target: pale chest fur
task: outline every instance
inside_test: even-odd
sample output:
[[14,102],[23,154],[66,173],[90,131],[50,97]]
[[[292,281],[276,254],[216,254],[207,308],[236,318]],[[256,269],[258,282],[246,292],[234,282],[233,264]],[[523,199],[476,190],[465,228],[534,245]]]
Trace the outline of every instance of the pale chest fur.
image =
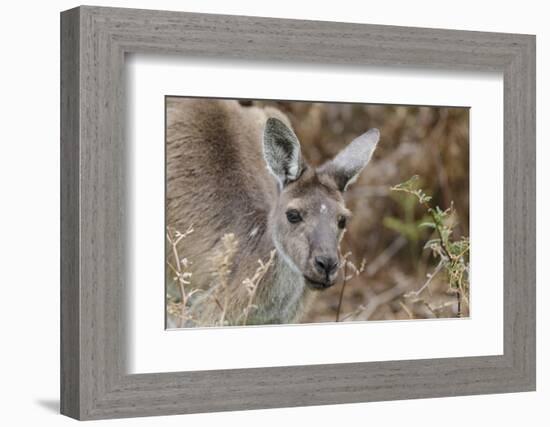
[[312,293],[306,287],[303,276],[297,272],[285,262],[278,253],[276,262],[269,276],[265,277],[260,292],[261,303],[253,313],[251,317],[251,323],[260,324],[283,324],[296,322],[304,311],[308,294]]

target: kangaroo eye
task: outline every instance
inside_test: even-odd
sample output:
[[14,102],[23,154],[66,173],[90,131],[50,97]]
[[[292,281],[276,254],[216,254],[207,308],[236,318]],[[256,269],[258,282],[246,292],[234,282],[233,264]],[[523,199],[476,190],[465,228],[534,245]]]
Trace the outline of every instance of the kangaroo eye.
[[338,219],[338,226],[340,229],[344,229],[346,226],[346,217],[342,216],[341,215]]
[[291,223],[297,223],[301,221],[302,221],[302,217],[298,211],[294,209],[291,209],[286,212],[286,214],[287,220]]

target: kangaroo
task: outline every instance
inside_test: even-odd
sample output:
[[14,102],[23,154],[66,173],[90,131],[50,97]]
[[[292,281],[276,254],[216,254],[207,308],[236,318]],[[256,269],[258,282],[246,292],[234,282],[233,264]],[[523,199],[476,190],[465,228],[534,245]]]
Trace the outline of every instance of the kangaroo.
[[[276,250],[272,266],[259,283],[254,299],[255,308],[247,318],[247,324],[297,323],[312,295],[335,284],[340,264],[338,244],[350,214],[344,203],[343,193],[357,178],[369,161],[379,140],[379,130],[372,129],[355,139],[333,159],[316,168],[309,166],[301,152],[299,141],[287,117],[278,109],[241,106],[237,101],[176,98],[167,98],[166,133],[167,187],[167,224],[183,231],[192,224],[195,231],[185,239],[185,256],[191,261],[192,287],[207,289],[212,282],[212,254],[221,248],[223,234],[233,233],[239,245],[232,261],[228,287],[231,295],[226,316],[230,324],[242,315],[249,295],[242,281],[253,274],[258,265],[258,259],[267,261],[272,250]],[[206,303],[197,315],[203,325],[214,321],[216,306]]]

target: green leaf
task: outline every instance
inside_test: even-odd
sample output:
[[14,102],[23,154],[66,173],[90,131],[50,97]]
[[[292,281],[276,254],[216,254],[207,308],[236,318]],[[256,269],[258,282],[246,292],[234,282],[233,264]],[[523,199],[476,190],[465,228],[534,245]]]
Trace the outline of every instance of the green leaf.
[[424,249],[429,249],[434,244],[440,245],[441,243],[440,239],[431,239],[426,242],[424,246]]
[[431,200],[431,196],[426,195],[420,187],[420,179],[418,175],[414,175],[408,180],[404,182],[391,187],[391,191],[402,192],[407,193],[415,196],[421,204],[426,204]]
[[436,227],[435,223],[431,222],[423,222],[421,223],[417,226],[422,228],[422,227],[435,229]]

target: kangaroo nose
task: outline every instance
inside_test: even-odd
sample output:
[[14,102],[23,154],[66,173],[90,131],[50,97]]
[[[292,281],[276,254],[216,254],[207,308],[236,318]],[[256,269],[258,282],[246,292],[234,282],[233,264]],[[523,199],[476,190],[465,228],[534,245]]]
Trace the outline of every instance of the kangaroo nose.
[[325,273],[327,276],[334,272],[338,266],[338,263],[336,259],[331,257],[321,256],[316,256],[315,259],[315,264],[317,268],[320,272]]

